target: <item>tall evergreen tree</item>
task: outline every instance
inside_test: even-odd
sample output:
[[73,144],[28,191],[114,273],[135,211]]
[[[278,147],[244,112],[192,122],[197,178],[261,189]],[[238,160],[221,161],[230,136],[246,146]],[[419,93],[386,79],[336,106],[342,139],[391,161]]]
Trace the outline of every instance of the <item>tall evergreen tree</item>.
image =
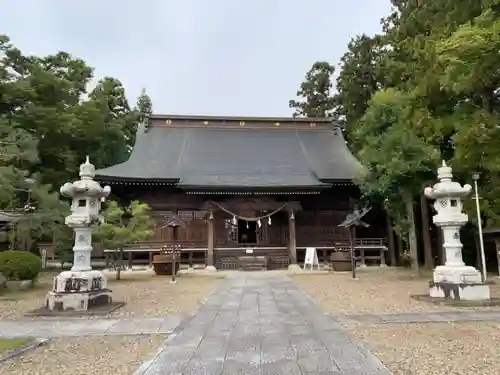
[[293,117],[327,117],[331,116],[334,105],[332,76],[334,72],[334,67],[327,62],[321,61],[313,64],[311,68],[306,74],[305,78],[296,94],[299,100],[289,100],[289,107],[295,109]]

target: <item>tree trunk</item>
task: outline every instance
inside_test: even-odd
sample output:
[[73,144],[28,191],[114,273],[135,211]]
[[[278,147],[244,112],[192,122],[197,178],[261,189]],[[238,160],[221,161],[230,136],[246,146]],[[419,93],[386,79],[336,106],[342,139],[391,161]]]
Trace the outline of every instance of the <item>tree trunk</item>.
[[422,225],[422,236],[424,248],[424,267],[428,269],[432,269],[434,267],[433,258],[432,246],[430,234],[430,228],[429,215],[428,202],[423,192],[420,196],[421,215]]
[[116,280],[120,280],[121,278],[121,271],[123,263],[123,254],[124,250],[123,247],[119,249],[119,254],[118,267],[116,275]]
[[388,249],[390,265],[393,267],[397,266],[396,265],[396,253],[394,237],[394,232],[391,218],[388,212],[386,212],[386,222],[388,241]]
[[412,261],[412,269],[414,269],[417,274],[420,274],[420,271],[418,259],[418,249],[416,233],[415,217],[414,212],[413,199],[410,194],[405,194],[404,199],[407,213],[407,217],[409,222],[409,247],[411,255]]
[[[401,235],[397,235],[397,246],[399,257],[398,256],[399,260],[401,258],[401,254],[403,254],[405,250],[404,245],[404,241]],[[397,265],[397,262],[396,263]]]

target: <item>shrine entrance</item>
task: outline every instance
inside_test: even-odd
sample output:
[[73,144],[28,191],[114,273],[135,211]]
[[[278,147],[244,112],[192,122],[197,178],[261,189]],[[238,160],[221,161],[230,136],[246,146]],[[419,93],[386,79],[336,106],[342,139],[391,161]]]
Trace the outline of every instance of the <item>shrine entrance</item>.
[[257,221],[248,221],[239,219],[237,223],[238,231],[238,244],[245,245],[257,245]]

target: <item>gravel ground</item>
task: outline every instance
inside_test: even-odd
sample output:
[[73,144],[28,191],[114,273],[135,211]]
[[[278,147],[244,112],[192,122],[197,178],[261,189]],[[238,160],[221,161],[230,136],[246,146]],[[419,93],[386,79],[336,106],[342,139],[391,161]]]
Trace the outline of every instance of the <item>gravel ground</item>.
[[[326,312],[338,314],[375,313],[418,312],[428,311],[471,310],[478,309],[483,310],[500,309],[500,307],[459,308],[448,306],[437,306],[426,302],[413,300],[409,295],[416,294],[428,294],[428,281],[432,276],[418,278],[412,275],[412,270],[391,268],[382,268],[378,268],[359,270],[357,280],[352,279],[350,273],[309,274],[305,273],[291,276],[295,283],[312,297]],[[500,298],[500,285],[494,284],[491,288],[492,297]]]
[[396,375],[500,375],[500,323],[474,322],[476,323],[437,323],[415,324],[367,325],[352,327],[348,329],[351,335],[365,343],[368,348],[382,360],[387,367]]
[[[121,281],[110,280],[109,285],[113,292],[113,300],[126,302],[125,306],[110,314],[116,317],[131,317],[169,315],[184,315],[191,314],[202,300],[214,291],[221,278],[215,275],[208,276],[200,275],[183,275],[179,277],[177,284],[170,284],[170,277],[156,276],[148,274],[135,273],[131,275],[125,275]],[[44,274],[35,289],[15,294],[0,296],[0,319],[21,319],[27,311],[33,310],[43,305],[46,292],[51,288],[53,274]]]
[[0,365],[0,375],[48,375],[52,374],[63,375],[108,375],[112,374],[123,375],[131,375],[145,361],[152,357],[156,353],[156,349],[167,337],[156,335],[154,336],[124,336],[102,337],[81,337],[56,339],[20,357],[6,361]]

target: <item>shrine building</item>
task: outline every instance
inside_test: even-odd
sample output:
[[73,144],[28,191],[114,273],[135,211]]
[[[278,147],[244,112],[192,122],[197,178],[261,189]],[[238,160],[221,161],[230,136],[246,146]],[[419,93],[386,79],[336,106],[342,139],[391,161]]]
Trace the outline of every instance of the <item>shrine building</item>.
[[[152,254],[160,251],[165,244],[175,242],[182,246],[182,261],[186,263],[213,266],[219,269],[236,269],[240,267],[238,259],[246,254],[265,257],[268,269],[285,268],[303,261],[306,247],[316,247],[320,262],[326,261],[331,252],[349,245],[347,229],[338,226],[353,209],[360,195],[352,180],[360,173],[361,165],[348,148],[340,128],[329,119],[315,118],[283,118],[153,115],[138,129],[134,149],[126,162],[98,170],[95,179],[111,186],[113,197],[125,204],[132,200],[142,201],[150,206],[157,222],[154,236],[149,240],[129,246],[130,257],[138,257],[141,252]],[[370,226],[359,231],[356,242],[359,251],[375,249],[384,257],[386,230],[384,216],[372,210],[366,219]],[[174,217],[184,224],[174,229],[165,224]]]

